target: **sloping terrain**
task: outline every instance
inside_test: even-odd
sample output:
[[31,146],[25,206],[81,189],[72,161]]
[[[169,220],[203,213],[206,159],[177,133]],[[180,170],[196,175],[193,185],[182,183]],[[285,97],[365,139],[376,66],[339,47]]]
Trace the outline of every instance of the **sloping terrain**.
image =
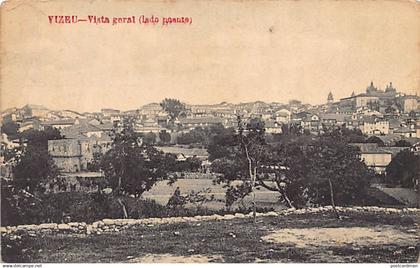
[[308,214],[260,217],[255,225],[251,219],[239,219],[156,225],[137,225],[116,233],[103,233],[99,235],[69,234],[45,234],[30,238],[26,246],[33,262],[226,262],[230,263],[265,262],[382,262],[414,262],[418,260],[420,244],[418,222],[418,215],[411,213],[390,214],[366,212],[343,212],[343,220],[337,220],[331,212]]

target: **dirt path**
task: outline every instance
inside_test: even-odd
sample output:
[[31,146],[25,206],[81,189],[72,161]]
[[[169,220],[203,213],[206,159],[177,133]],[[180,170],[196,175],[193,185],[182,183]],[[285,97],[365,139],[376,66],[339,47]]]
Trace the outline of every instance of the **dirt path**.
[[331,246],[342,246],[346,245],[363,246],[378,246],[388,244],[395,244],[413,246],[417,244],[420,238],[417,230],[413,229],[410,233],[403,232],[392,227],[382,227],[378,228],[366,227],[353,227],[345,228],[341,227],[337,228],[314,228],[292,229],[282,229],[274,232],[266,236],[262,237],[263,240],[274,243],[291,243],[296,245],[296,247],[318,246],[322,246],[326,247]]
[[[310,251],[314,262],[325,262],[329,261],[340,262],[356,262],[357,256],[336,255],[329,248],[340,248],[359,251],[364,247],[380,249],[384,246],[389,245],[396,244],[400,247],[416,247],[419,240],[418,230],[414,229],[402,231],[391,226],[380,226],[376,227],[346,227],[324,228],[288,228],[277,230],[260,238],[264,241],[273,244],[284,244],[284,250],[293,247],[298,249]],[[128,261],[132,263],[193,263],[224,262],[223,256],[217,255],[184,255],[162,254],[149,254],[139,257],[129,256]],[[255,258],[254,262],[275,262],[278,260]],[[273,252],[280,250],[275,246],[276,250],[270,249]]]
[[222,262],[223,260],[221,256],[217,255],[211,256],[211,257],[200,255],[181,256],[169,254],[149,254],[147,255],[142,257],[134,258],[131,259],[127,262],[134,263],[208,263],[212,261],[215,262]]

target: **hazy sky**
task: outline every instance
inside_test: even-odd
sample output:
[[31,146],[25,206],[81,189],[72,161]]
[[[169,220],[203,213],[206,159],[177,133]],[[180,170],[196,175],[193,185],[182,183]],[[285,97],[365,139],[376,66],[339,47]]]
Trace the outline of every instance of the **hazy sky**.
[[[11,1],[1,7],[1,109],[28,104],[41,104],[53,109],[72,109],[80,111],[93,111],[108,107],[126,110],[135,109],[146,103],[159,101],[165,97],[175,97],[189,103],[204,104],[224,101],[237,103],[256,100],[285,102],[292,98],[315,104],[325,102],[328,92],[332,91],[336,99],[348,96],[353,92],[362,92],[371,81],[383,88],[391,81],[397,89],[412,94],[420,91],[420,4],[413,1],[177,1]],[[193,17],[192,25],[148,26],[139,24],[99,25],[84,23],[62,25],[49,23],[48,15],[78,15],[80,19],[92,15],[114,17],[153,15],[160,17],[173,16]]]

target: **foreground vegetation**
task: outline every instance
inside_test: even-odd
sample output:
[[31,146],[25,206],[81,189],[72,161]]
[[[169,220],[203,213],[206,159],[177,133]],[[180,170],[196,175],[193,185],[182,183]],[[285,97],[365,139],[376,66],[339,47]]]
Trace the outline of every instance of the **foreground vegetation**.
[[[117,233],[106,233],[95,235],[45,234],[34,238],[21,233],[22,239],[13,252],[8,249],[2,251],[4,261],[9,262],[127,262],[167,261],[188,262],[192,261],[217,262],[379,262],[416,262],[419,254],[420,240],[416,239],[418,231],[418,215],[410,214],[393,214],[389,215],[369,212],[344,213],[345,220],[337,220],[331,212],[314,214],[290,215],[278,217],[257,217],[257,224],[253,224],[251,219],[235,219],[231,220],[148,226],[135,226]],[[348,229],[350,236],[356,227],[360,229],[379,230],[378,235],[383,241],[379,243],[369,236],[353,243],[338,243],[323,239],[323,232],[337,228],[342,232]],[[304,246],[296,244],[296,241],[284,239],[277,243],[268,241],[264,237],[277,231],[308,230],[313,234],[326,244],[312,243],[303,236],[298,236],[299,242],[309,241]],[[389,236],[384,230],[392,230],[397,235]]]

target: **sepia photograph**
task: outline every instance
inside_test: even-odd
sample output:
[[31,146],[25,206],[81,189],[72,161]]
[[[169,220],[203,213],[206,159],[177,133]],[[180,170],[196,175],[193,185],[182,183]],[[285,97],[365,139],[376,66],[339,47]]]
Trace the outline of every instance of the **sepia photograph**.
[[218,265],[236,263],[289,265],[344,264],[415,268],[420,261],[420,2],[415,0],[194,0],[2,0],[0,12],[0,96],[1,266],[11,268],[71,264],[96,265],[100,264],[129,265],[196,263]]

